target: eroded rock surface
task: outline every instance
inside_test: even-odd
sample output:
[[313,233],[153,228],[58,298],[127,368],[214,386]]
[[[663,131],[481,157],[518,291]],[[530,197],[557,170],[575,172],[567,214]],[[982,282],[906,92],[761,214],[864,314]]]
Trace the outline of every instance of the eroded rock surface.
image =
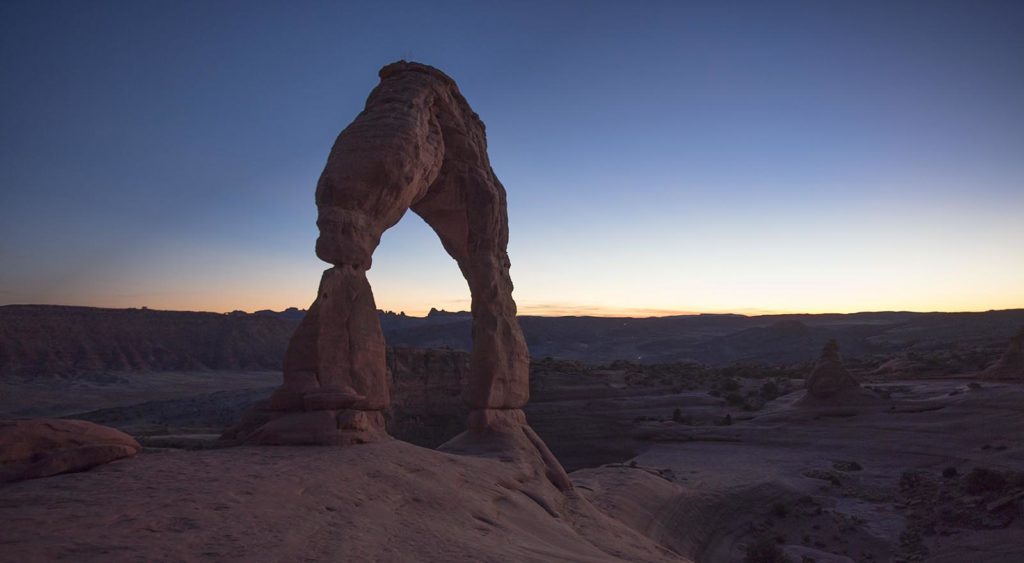
[[133,456],[141,449],[137,441],[129,435],[115,429],[85,421],[58,419],[0,420],[0,482],[18,481],[86,470],[96,466],[120,459]]

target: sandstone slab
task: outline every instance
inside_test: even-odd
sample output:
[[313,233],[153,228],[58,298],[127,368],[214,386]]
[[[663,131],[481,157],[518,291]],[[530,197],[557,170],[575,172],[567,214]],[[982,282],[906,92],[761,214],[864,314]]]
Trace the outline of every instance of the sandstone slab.
[[59,419],[0,420],[0,482],[17,481],[85,470],[120,459],[134,456],[141,448],[134,438],[115,429],[84,421]]

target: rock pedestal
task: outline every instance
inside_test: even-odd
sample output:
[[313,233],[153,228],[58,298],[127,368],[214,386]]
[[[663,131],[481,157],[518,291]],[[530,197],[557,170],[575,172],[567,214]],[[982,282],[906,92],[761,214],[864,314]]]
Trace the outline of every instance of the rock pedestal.
[[521,409],[529,399],[529,354],[518,323],[509,270],[506,192],[489,165],[484,125],[470,107],[452,79],[433,67],[404,61],[388,65],[380,71],[381,82],[369,96],[364,111],[337,137],[315,191],[320,235],[315,246],[318,257],[334,266],[323,274],[317,298],[290,343],[284,364],[284,383],[260,409],[261,413],[228,435],[253,444],[348,444],[386,439],[382,413],[390,401],[382,333],[366,274],[382,234],[411,209],[432,227],[468,282],[472,298],[473,338],[469,378],[462,395],[471,412],[467,434],[454,441],[475,442],[485,436],[506,436],[516,448],[527,448],[564,475],[554,458],[527,424]]
[[351,266],[337,266],[324,272],[317,297],[291,339],[284,359],[284,382],[260,408],[270,420],[245,439],[250,443],[269,444],[313,444],[340,445],[376,441],[386,436],[382,411],[390,402],[383,336],[365,269]]
[[834,340],[830,340],[823,348],[821,356],[806,383],[807,395],[821,399],[833,398],[846,392],[859,389],[861,384],[846,370],[839,352],[839,344]]
[[985,370],[981,375],[983,378],[996,380],[1005,379],[1024,379],[1024,327],[1022,327],[1015,336],[1011,337],[1007,349],[996,363]]

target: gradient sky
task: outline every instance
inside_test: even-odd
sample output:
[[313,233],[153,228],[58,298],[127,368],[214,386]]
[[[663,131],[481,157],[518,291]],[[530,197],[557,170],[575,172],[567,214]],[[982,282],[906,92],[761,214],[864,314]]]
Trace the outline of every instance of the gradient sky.
[[[967,310],[1024,306],[1024,2],[955,2],[321,2],[0,2],[0,303],[49,303],[226,311],[309,306],[325,264],[315,259],[314,186],[334,137],[359,113],[381,66],[402,58],[433,64],[451,75],[487,126],[492,165],[508,191],[515,296],[524,314],[668,314],[676,312]],[[430,308],[468,309],[468,288],[432,231],[412,213],[385,235],[369,275],[380,307],[420,315]]]

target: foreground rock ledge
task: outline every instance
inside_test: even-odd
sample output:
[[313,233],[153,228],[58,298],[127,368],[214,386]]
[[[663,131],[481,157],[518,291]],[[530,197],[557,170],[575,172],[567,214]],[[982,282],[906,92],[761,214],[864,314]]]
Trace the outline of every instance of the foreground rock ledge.
[[140,455],[128,463],[110,464],[88,472],[6,485],[0,505],[4,558],[13,561],[61,560],[88,561],[131,560],[178,561],[202,558],[224,561],[650,561],[685,561],[616,518],[611,517],[575,495],[563,493],[547,480],[534,478],[536,468],[527,462],[448,454],[392,440],[350,448],[244,447],[199,451],[172,451]]

